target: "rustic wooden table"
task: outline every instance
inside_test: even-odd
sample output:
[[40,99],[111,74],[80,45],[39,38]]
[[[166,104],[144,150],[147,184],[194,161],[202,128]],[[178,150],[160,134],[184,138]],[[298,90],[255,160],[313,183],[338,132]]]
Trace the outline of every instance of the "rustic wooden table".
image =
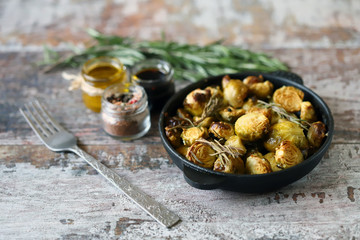
[[[0,239],[248,239],[358,239],[360,235],[360,30],[360,6],[357,0],[320,2],[308,1],[256,1],[257,5],[246,1],[227,1],[210,3],[198,0],[192,2],[182,1],[172,4],[161,1],[56,1],[0,1],[0,172]],[[158,114],[153,114],[151,131],[144,137],[132,142],[117,141],[106,135],[100,127],[99,115],[87,110],[82,103],[80,91],[70,92],[66,89],[69,83],[62,79],[60,72],[43,74],[35,63],[42,60],[42,44],[48,44],[59,50],[66,50],[65,42],[80,44],[88,39],[82,30],[86,27],[92,27],[110,33],[133,36],[144,39],[156,39],[164,29],[172,40],[205,43],[224,37],[229,44],[240,44],[251,49],[264,51],[284,61],[304,79],[304,84],[322,97],[331,109],[335,120],[335,134],[331,147],[320,163],[310,174],[298,181],[277,191],[261,194],[247,194],[218,190],[206,191],[193,188],[186,183],[181,172],[170,160],[161,143],[157,127]],[[35,97],[44,101],[57,120],[77,136],[82,148],[176,213],[181,217],[182,221],[171,229],[164,228],[136,206],[81,159],[70,153],[54,153],[47,149],[38,139],[20,115],[18,108]]]

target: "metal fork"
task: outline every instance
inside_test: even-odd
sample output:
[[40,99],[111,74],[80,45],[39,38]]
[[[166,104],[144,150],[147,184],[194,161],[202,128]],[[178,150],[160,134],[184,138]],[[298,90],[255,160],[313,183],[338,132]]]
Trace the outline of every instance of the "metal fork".
[[176,224],[180,219],[177,215],[169,210],[136,187],[131,184],[112,170],[108,168],[99,161],[78,147],[76,137],[57,123],[38,100],[25,104],[24,107],[19,109],[21,113],[36,134],[41,140],[50,150],[58,152],[59,151],[69,151],[76,154],[82,158],[95,169],[133,201],[162,225],[169,228]]

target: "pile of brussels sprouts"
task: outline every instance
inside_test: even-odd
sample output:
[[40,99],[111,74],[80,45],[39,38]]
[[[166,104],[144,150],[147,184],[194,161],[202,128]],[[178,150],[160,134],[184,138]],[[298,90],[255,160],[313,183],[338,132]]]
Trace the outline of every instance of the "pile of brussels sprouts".
[[326,136],[326,125],[320,121],[311,102],[304,100],[304,92],[292,86],[284,86],[274,91],[274,87],[272,83],[261,76],[249,76],[244,79],[232,79],[227,75],[221,80],[221,86],[208,86],[203,89],[196,89],[190,92],[183,101],[183,107],[179,108],[175,116],[166,116],[166,122],[165,133],[172,146],[189,161],[205,168],[227,173],[244,174],[264,174],[289,168],[302,162],[318,149]]

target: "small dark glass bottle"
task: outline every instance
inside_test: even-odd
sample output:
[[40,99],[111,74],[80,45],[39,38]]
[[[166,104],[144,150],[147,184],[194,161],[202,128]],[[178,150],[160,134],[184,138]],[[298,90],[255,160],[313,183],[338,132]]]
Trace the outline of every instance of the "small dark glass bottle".
[[173,77],[173,69],[171,65],[167,62],[162,60],[154,59],[149,59],[140,62],[134,65],[131,70],[131,79],[133,83],[140,85],[144,88],[148,96],[149,106],[152,111],[161,109],[162,107],[167,101],[175,92],[175,87]]

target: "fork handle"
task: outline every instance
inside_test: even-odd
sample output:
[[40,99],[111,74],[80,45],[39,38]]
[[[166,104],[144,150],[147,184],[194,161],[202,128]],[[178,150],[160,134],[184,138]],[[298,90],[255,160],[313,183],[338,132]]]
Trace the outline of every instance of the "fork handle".
[[110,169],[103,164],[101,162],[90,155],[77,146],[69,149],[69,150],[75,153],[86,161],[90,165],[95,169],[114,185],[118,188],[128,197],[133,201],[146,212],[150,215],[157,221],[164,226],[169,228],[177,223],[180,219],[177,215],[159,203],[154,200],[148,195],[135,186],[130,183],[125,179],[121,177],[114,171]]

